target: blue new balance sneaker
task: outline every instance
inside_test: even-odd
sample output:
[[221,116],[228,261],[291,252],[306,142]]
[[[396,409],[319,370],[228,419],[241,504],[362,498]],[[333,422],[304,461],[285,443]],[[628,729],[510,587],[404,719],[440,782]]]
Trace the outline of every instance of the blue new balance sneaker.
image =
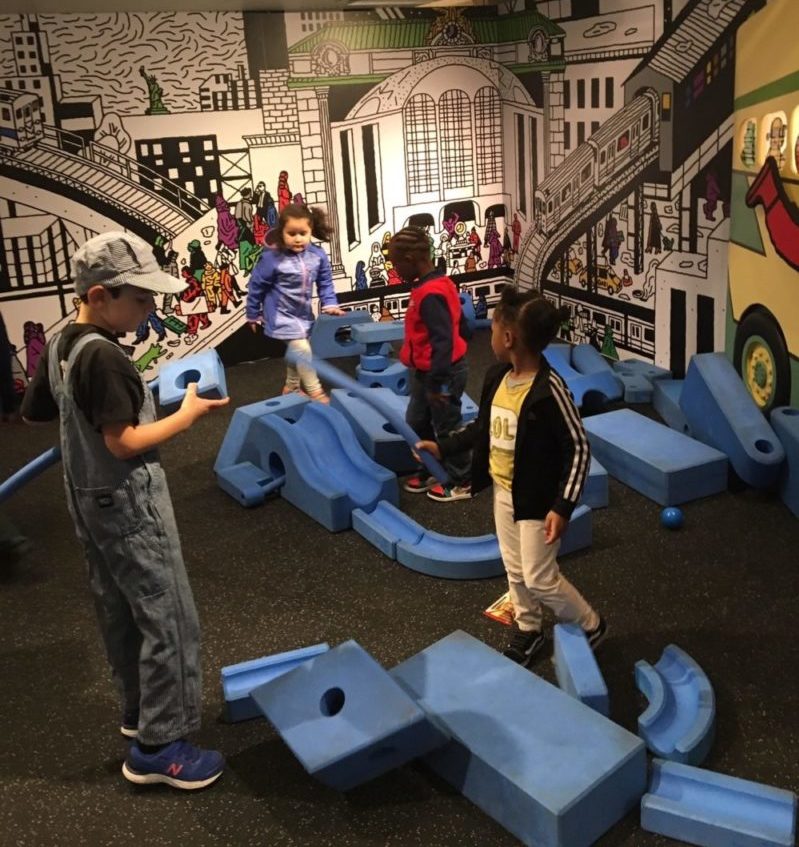
[[149,754],[142,752],[137,743],[131,744],[125,761],[122,767],[122,772],[126,779],[137,784],[149,784],[164,783],[179,789],[190,790],[203,788],[214,782],[222,773],[225,764],[223,756],[217,751],[204,750],[194,746],[183,739],[171,743],[156,753]]

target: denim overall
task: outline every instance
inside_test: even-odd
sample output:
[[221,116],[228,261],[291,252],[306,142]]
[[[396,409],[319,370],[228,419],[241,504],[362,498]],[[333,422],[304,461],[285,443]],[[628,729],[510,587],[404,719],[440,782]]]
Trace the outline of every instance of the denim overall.
[[[180,738],[199,727],[201,714],[200,630],[196,609],[184,565],[172,505],[164,473],[155,449],[125,461],[115,458],[106,447],[102,434],[95,430],[75,404],[69,373],[81,351],[90,342],[100,340],[119,347],[98,333],[87,333],[76,341],[66,362],[59,362],[57,339],[50,344],[49,377],[52,393],[59,406],[61,444],[68,507],[86,555],[90,584],[109,663],[120,690],[125,714],[139,713],[138,738],[144,744],[160,745]],[[144,397],[139,423],[144,424],[157,420],[152,393],[142,378]]]

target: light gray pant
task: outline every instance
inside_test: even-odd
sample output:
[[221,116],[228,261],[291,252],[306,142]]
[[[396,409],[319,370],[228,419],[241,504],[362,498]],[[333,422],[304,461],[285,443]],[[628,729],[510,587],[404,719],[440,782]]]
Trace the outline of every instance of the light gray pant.
[[[294,365],[287,362],[287,372],[285,384],[285,388],[292,391],[302,388],[307,393],[312,396],[323,390],[317,373],[311,366],[304,364]],[[288,341],[288,352],[297,353],[304,356],[312,356],[311,344],[306,338]]]
[[545,543],[544,520],[528,520],[514,521],[512,493],[500,485],[494,484],[494,517],[501,554],[506,571],[516,624],[523,631],[542,630],[542,604],[550,608],[559,622],[577,623],[585,630],[590,631],[598,625],[600,618],[577,590],[560,572],[557,560],[560,539],[549,545]]

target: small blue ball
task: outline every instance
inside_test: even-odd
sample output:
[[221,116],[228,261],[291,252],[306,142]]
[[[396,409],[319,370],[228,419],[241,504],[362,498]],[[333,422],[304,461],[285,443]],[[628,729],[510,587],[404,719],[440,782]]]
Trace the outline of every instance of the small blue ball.
[[661,522],[664,527],[671,529],[678,529],[682,527],[684,522],[684,515],[681,509],[674,507],[667,507],[662,510],[661,515]]

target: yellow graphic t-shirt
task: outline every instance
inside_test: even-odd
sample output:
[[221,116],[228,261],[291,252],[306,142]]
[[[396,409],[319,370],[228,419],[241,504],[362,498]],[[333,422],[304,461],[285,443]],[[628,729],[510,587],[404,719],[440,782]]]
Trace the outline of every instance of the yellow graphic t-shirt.
[[513,380],[508,372],[502,380],[492,400],[490,426],[489,472],[495,483],[511,491],[514,466],[514,455],[518,418],[523,403],[532,385],[534,377],[530,377],[520,380]]

